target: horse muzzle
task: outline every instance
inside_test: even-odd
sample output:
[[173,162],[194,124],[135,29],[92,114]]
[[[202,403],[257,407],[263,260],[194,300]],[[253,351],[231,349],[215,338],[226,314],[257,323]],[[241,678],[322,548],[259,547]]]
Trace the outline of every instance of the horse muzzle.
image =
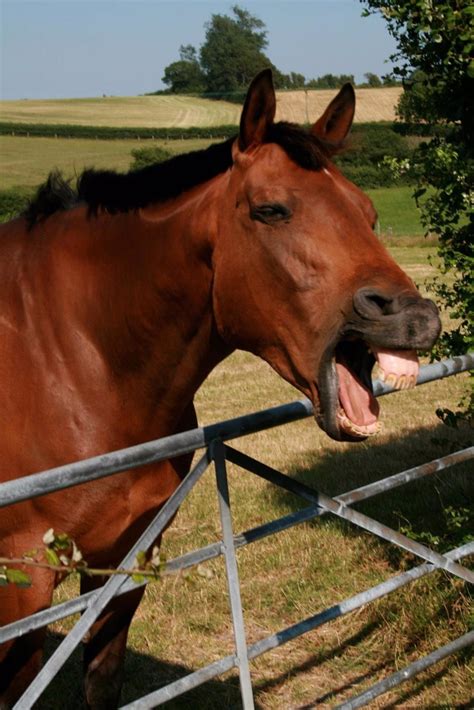
[[364,288],[357,291],[353,298],[352,312],[340,331],[338,339],[327,349],[322,359],[318,376],[319,399],[316,416],[319,426],[335,440],[356,441],[375,435],[380,429],[378,403],[373,395],[372,376],[385,382],[394,389],[409,389],[416,385],[419,367],[416,350],[428,350],[433,346],[442,329],[437,308],[433,302],[410,292],[390,296],[377,289]]

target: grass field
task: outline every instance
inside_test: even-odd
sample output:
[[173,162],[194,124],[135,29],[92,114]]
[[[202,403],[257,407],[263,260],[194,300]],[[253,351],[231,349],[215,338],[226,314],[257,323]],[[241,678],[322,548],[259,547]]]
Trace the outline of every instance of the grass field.
[[[187,96],[141,96],[137,97],[113,97],[81,99],[0,101],[0,117],[1,121],[90,125],[101,126],[153,127],[169,127],[210,126],[238,124],[241,110],[239,104]],[[277,120],[287,120],[299,123],[311,122],[320,116],[336,92],[331,90],[301,91],[277,92]],[[357,89],[356,122],[380,121],[390,121],[395,119],[395,107],[401,92],[400,87],[380,89]]]
[[[424,654],[464,633],[470,622],[470,600],[466,585],[438,572],[354,614],[339,619],[254,661],[251,667],[258,709],[263,710],[331,707]],[[412,558],[334,519],[321,518],[245,548],[238,554],[245,617],[249,643],[396,574],[399,569],[417,564]],[[235,441],[236,447],[332,495],[441,456],[453,447],[460,449],[467,434],[452,432],[441,426],[434,412],[438,406],[455,409],[466,386],[466,376],[455,377],[382,399],[384,430],[378,437],[356,446],[332,442],[309,420]],[[128,702],[168,681],[233,651],[232,632],[222,560],[214,560],[187,575],[166,578],[150,587],[132,625],[122,702]],[[37,185],[55,165],[70,175],[88,165],[127,169],[135,142],[2,137],[0,143],[2,154],[2,187]],[[454,546],[460,530],[449,541],[445,510],[469,506],[474,491],[467,466],[460,466],[366,503],[361,509],[391,526],[410,525],[415,533],[427,532]],[[213,422],[294,399],[300,395],[275,375],[265,363],[246,353],[237,353],[217,367],[196,396],[200,424]],[[410,187],[370,191],[379,213],[383,237],[394,257],[421,287],[434,271],[427,258],[435,254],[433,246],[422,241],[417,216],[410,206]],[[374,707],[470,707],[472,681],[468,652],[444,661],[370,705]],[[218,539],[220,533],[212,473],[208,472],[184,505],[164,540],[163,552],[168,558]],[[230,465],[235,532],[242,531],[296,509],[302,503]],[[165,706],[172,709],[240,708],[240,697],[235,672]],[[38,705],[38,709],[82,708],[79,653]],[[53,625],[49,642],[50,652],[71,624],[70,620]],[[74,579],[58,589],[57,600],[76,592]],[[194,148],[204,143],[186,143],[166,146],[178,150]]]

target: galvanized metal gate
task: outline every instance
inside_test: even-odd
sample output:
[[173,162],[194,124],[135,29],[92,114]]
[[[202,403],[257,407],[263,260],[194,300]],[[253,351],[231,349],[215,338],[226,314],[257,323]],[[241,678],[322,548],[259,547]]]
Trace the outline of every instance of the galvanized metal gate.
[[[474,582],[474,573],[458,561],[474,552],[474,541],[442,555],[351,508],[352,504],[434,473],[438,473],[459,462],[474,459],[474,446],[331,498],[236,450],[225,443],[232,439],[310,416],[313,408],[307,399],[241,417],[29,476],[0,485],[0,507],[100,478],[137,466],[159,461],[204,448],[204,453],[123,560],[121,567],[128,570],[134,567],[137,553],[150,547],[209,465],[213,464],[215,470],[222,528],[222,541],[185,554],[168,562],[166,569],[177,571],[222,555],[225,560],[235,641],[235,652],[123,707],[130,708],[153,708],[235,667],[239,670],[243,708],[248,710],[254,707],[249,661],[303,634],[352,611],[438,569],[442,569],[469,582]],[[242,611],[236,553],[238,548],[326,513],[331,513],[412,553],[423,560],[422,564],[248,646]],[[15,706],[22,710],[32,707],[111,599],[138,586],[127,575],[113,576],[99,589],[0,628],[0,643],[75,613],[84,612]],[[308,505],[303,509],[237,535],[233,534],[226,466],[226,460],[302,498]],[[359,707],[451,654],[473,643],[473,630],[378,683],[373,687],[339,706],[346,709]],[[474,354],[468,354],[421,368],[418,385],[474,368]],[[377,381],[374,388],[376,396],[387,394],[392,390]]]

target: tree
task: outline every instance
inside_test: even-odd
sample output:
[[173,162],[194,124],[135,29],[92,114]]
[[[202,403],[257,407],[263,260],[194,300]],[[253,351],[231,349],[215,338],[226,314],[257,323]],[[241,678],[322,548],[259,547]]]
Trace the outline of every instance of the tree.
[[246,89],[253,77],[265,67],[274,67],[263,51],[267,45],[265,25],[262,21],[237,5],[232,7],[233,17],[222,15],[213,15],[210,22],[206,26],[206,36],[200,52],[200,64],[206,78],[206,90],[211,93],[217,93],[238,92]]
[[382,82],[378,75],[370,72],[368,72],[364,74],[366,81],[367,86],[371,88],[377,88],[382,86]]
[[354,75],[346,75],[342,74],[340,75],[326,74],[306,82],[306,88],[313,89],[337,89],[342,87],[346,83],[356,84],[355,83]]
[[433,92],[430,88],[427,75],[422,70],[416,69],[408,78],[404,79],[403,84],[404,90],[398,102],[397,111],[398,116],[404,121],[408,123],[416,123],[420,121],[421,116],[425,122],[436,123],[438,119],[438,112],[436,108],[436,101],[433,96]]
[[196,49],[191,45],[180,46],[180,60],[172,63],[166,67],[162,81],[169,86],[171,93],[201,93],[205,87],[205,77],[199,63]]
[[[426,230],[439,235],[438,252],[442,260],[442,273],[451,275],[449,282],[438,280],[430,287],[440,297],[457,323],[454,328],[442,335],[437,353],[447,354],[458,353],[474,346],[474,67],[474,7],[470,0],[361,0],[367,7],[366,14],[381,12],[387,23],[389,31],[396,40],[398,51],[391,59],[399,64],[393,72],[405,82],[405,96],[398,107],[401,116],[415,122],[429,121],[440,125],[444,133],[419,147],[414,163],[420,178],[415,194]],[[465,416],[474,416],[474,389]]]

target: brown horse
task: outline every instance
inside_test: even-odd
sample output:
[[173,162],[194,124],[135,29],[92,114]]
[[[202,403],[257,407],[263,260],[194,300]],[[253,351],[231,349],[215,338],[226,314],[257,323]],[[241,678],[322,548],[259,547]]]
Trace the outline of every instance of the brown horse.
[[[380,373],[400,388],[413,385],[417,370],[416,348],[429,348],[440,332],[435,304],[421,298],[410,279],[400,270],[374,235],[375,211],[368,197],[342,176],[329,159],[345,139],[352,123],[355,102],[353,89],[347,84],[308,133],[288,123],[274,123],[275,98],[270,71],[264,71],[250,85],[237,138],[130,174],[88,171],[79,179],[77,192],[52,175],[24,215],[1,228],[0,275],[1,481],[195,427],[193,395],[214,366],[238,347],[261,356],[282,376],[312,400],[319,425],[335,440],[358,440],[377,432],[378,409],[370,387],[370,370],[377,359]],[[191,465],[187,457],[89,483],[3,509],[0,515],[0,555],[14,557],[38,546],[47,528],[69,533],[92,566],[115,566],[159,507],[167,500]],[[118,701],[128,628],[143,591],[139,590],[115,601],[94,625],[84,652],[86,700],[90,707],[111,707]],[[8,707],[37,672],[45,633],[42,629],[0,648],[0,706]],[[48,606],[57,580],[53,572],[35,570],[31,589],[0,588],[0,623],[5,624]],[[86,592],[95,583],[86,578],[81,588]]]

